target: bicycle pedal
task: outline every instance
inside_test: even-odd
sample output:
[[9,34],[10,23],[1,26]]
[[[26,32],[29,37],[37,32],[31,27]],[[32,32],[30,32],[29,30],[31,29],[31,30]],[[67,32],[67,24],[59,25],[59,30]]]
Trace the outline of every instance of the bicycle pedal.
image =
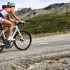
[[5,45],[0,45],[0,48],[3,48],[4,46]]
[[8,45],[5,47],[6,49],[11,48],[10,45]]
[[22,39],[20,39],[20,41],[25,41]]

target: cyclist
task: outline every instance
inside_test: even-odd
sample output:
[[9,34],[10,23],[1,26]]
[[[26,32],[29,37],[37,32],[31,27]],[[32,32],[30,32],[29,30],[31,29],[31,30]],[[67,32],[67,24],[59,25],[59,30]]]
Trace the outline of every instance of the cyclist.
[[[13,30],[13,23],[12,22],[14,22],[15,20],[11,18],[11,19],[9,13],[11,13],[14,17],[18,21],[22,23],[25,23],[25,21],[21,21],[15,13],[14,9],[15,9],[15,3],[8,2],[7,5],[3,5],[1,10],[0,10],[0,24],[2,24],[5,25],[9,27],[9,37],[8,37],[8,40],[14,40],[11,35]],[[8,17],[6,18],[6,17]],[[7,18],[9,18],[7,19]],[[8,20],[9,19],[9,20]]]

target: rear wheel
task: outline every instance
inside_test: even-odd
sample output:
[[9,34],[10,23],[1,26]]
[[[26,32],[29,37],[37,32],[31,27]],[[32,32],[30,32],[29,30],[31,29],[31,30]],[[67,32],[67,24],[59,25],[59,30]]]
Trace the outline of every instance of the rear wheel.
[[15,37],[15,42],[14,43],[15,47],[19,50],[26,50],[30,47],[32,40],[31,35],[26,31],[20,31],[23,39],[21,39],[19,35],[18,36],[18,32],[17,35]]
[[2,52],[4,46],[0,45],[0,52]]
[[0,38],[0,51],[1,53],[4,47],[5,46],[1,44],[2,42],[3,44],[3,38],[1,36]]

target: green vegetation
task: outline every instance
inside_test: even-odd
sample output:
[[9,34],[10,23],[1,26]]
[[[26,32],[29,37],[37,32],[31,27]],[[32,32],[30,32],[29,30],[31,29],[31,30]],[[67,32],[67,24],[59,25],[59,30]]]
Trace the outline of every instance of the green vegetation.
[[54,62],[53,61],[49,61],[49,64],[54,64]]
[[62,58],[64,58],[59,56],[54,59],[57,61],[58,61],[62,59]]
[[66,16],[65,14],[59,14],[61,15],[54,13],[56,14],[52,13],[54,14],[50,14],[42,15],[38,16],[31,19],[29,20],[31,21],[30,24],[25,25],[24,28],[25,30],[29,31],[29,32],[34,34],[43,33],[47,33],[60,32],[64,32],[70,30],[70,16]]
[[12,70],[16,70],[16,67],[12,66]]
[[69,61],[65,60],[61,62],[64,64],[68,64],[68,62]]

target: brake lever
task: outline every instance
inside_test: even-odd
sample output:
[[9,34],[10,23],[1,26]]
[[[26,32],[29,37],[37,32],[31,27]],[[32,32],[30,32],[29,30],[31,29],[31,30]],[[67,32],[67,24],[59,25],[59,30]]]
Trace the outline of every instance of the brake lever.
[[14,21],[15,24],[18,25],[22,24],[25,25],[25,23],[17,22],[19,21]]

